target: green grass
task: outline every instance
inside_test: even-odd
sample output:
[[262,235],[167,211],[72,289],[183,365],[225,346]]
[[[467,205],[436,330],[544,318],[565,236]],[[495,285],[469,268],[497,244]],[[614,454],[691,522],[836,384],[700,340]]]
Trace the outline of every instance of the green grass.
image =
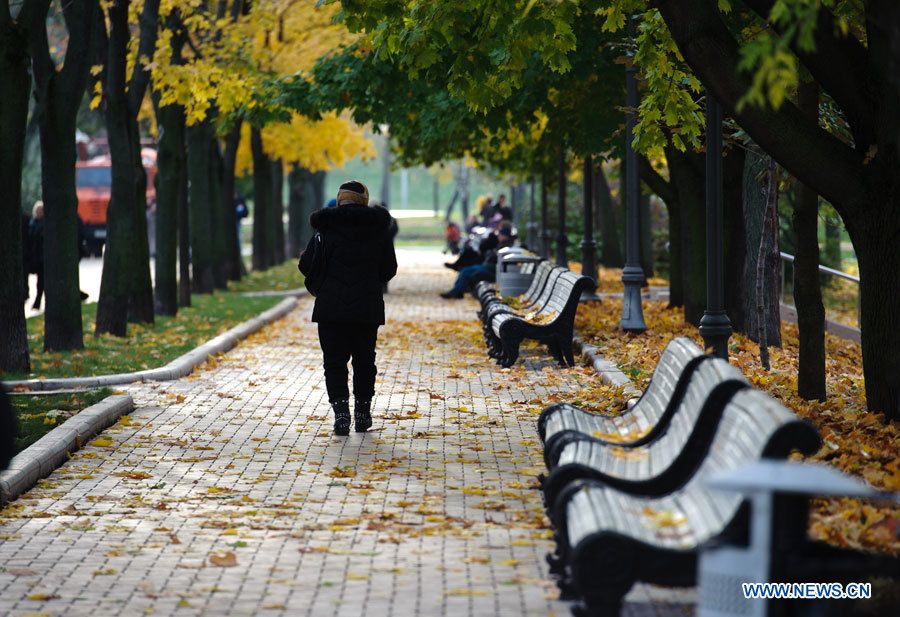
[[229,286],[229,291],[240,292],[275,291],[284,291],[303,288],[303,275],[297,270],[297,261],[290,259],[279,265],[262,272],[254,272],[240,281]]
[[109,396],[114,392],[108,388],[66,394],[28,395],[11,395],[12,407],[17,419],[17,434],[15,446],[16,454],[34,443],[53,428],[71,416]]
[[42,350],[44,325],[42,315],[27,320],[32,369],[30,374],[1,374],[4,380],[102,375],[155,368],[163,365],[223,332],[273,306],[280,301],[280,297],[246,297],[241,292],[249,291],[282,290],[299,287],[303,282],[293,262],[287,262],[265,272],[251,274],[238,284],[233,284],[230,290],[209,295],[192,294],[192,306],[180,309],[176,317],[157,316],[154,324],[129,324],[127,338],[121,338],[108,335],[94,336],[93,331],[97,304],[84,304],[82,314],[85,349],[77,351],[49,353]]

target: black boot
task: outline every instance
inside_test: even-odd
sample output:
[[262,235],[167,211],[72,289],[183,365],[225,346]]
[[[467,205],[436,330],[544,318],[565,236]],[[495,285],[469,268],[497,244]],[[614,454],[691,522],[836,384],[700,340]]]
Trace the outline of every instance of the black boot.
[[350,421],[351,423],[349,404],[349,399],[344,399],[342,400],[334,401],[330,402],[335,414],[334,429],[334,433],[339,436],[345,436],[349,435]]
[[365,432],[372,426],[371,405],[371,400],[366,400],[354,399],[355,432]]

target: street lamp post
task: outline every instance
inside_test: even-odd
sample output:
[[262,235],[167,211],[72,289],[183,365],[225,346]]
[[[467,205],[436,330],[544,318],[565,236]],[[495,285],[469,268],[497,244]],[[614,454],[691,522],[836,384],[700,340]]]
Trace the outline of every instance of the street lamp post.
[[527,225],[527,230],[526,237],[528,248],[533,251],[537,250],[538,241],[537,234],[536,211],[535,188],[535,179],[533,175],[529,178],[530,190],[529,217]]
[[558,164],[559,168],[558,205],[558,228],[556,254],[557,265],[563,267],[568,267],[567,251],[568,239],[566,233],[566,223],[565,219],[566,215],[566,169],[565,146],[561,145],[559,151],[559,155]]
[[700,322],[699,331],[707,348],[712,348],[715,356],[728,360],[728,340],[732,331],[731,324],[725,309],[723,264],[724,260],[723,224],[722,171],[722,107],[708,90],[706,97],[707,111],[707,138],[705,163],[706,179],[706,199],[707,289],[707,307]]
[[596,243],[593,236],[593,202],[592,198],[593,160],[589,153],[584,159],[583,180],[583,201],[584,205],[583,228],[583,239],[581,243],[582,255],[582,274],[591,278],[594,282],[594,289],[586,289],[581,296],[581,301],[597,300],[596,290],[597,282]]
[[551,250],[551,235],[548,226],[548,219],[549,215],[548,208],[548,199],[547,188],[548,180],[546,171],[542,171],[541,182],[541,225],[540,238],[541,246],[540,255],[545,259],[549,259]]
[[[638,105],[638,95],[635,75],[636,71],[632,60],[628,64],[626,70],[626,123],[625,127],[626,153],[626,176],[625,180],[626,200],[626,261],[621,278],[624,288],[622,314],[619,326],[625,331],[638,333],[646,331],[641,300],[641,289],[646,279],[640,263],[639,215],[638,209],[639,205],[638,158],[632,144]],[[628,38],[633,40],[635,31],[634,17],[630,17],[628,25]]]

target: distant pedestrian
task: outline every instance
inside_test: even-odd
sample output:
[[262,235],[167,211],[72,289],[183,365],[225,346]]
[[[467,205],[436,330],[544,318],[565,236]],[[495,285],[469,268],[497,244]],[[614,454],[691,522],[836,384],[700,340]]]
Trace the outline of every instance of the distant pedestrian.
[[249,213],[244,197],[239,191],[235,190],[233,197],[233,201],[235,209],[236,232],[237,250],[238,261],[241,275],[243,276],[247,274],[246,267],[243,260],[242,253],[242,241],[241,234],[242,220],[248,217]]
[[37,283],[36,297],[32,307],[33,310],[39,310],[41,306],[44,288],[44,207],[43,202],[39,200],[34,205],[28,231],[29,263],[29,273],[36,275]]
[[368,189],[361,182],[351,181],[340,185],[335,205],[312,212],[310,223],[316,232],[300,257],[299,268],[309,282],[316,280],[314,291],[316,298],[311,321],[317,322],[320,342],[323,351],[325,379],[329,400],[335,414],[334,431],[336,435],[349,435],[350,419],[347,363],[352,359],[355,431],[364,432],[372,426],[371,407],[377,371],[375,361],[378,327],[386,322],[382,287],[396,274],[397,263],[390,235],[391,217],[385,208],[369,205]]
[[30,250],[29,236],[30,218],[28,214],[23,212],[21,216],[21,237],[22,257],[23,279],[23,302],[27,301],[30,295],[29,282],[29,275],[31,271],[30,264],[31,255]]
[[147,232],[149,252],[150,258],[155,259],[156,255],[156,221],[157,211],[155,198],[147,204],[146,213]]
[[497,226],[498,214],[499,216],[499,220],[506,220],[511,221],[513,218],[512,208],[506,203],[506,194],[499,194],[496,204],[493,207],[492,226]]

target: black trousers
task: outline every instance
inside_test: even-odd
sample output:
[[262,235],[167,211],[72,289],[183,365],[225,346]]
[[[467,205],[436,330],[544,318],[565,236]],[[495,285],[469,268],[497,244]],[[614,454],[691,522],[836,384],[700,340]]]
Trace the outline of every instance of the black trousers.
[[377,369],[375,364],[378,324],[364,323],[318,323],[319,338],[324,358],[324,369],[327,393],[330,401],[349,399],[347,362],[352,359],[353,373],[353,393],[355,398],[362,400],[371,400],[374,395],[374,388]]

